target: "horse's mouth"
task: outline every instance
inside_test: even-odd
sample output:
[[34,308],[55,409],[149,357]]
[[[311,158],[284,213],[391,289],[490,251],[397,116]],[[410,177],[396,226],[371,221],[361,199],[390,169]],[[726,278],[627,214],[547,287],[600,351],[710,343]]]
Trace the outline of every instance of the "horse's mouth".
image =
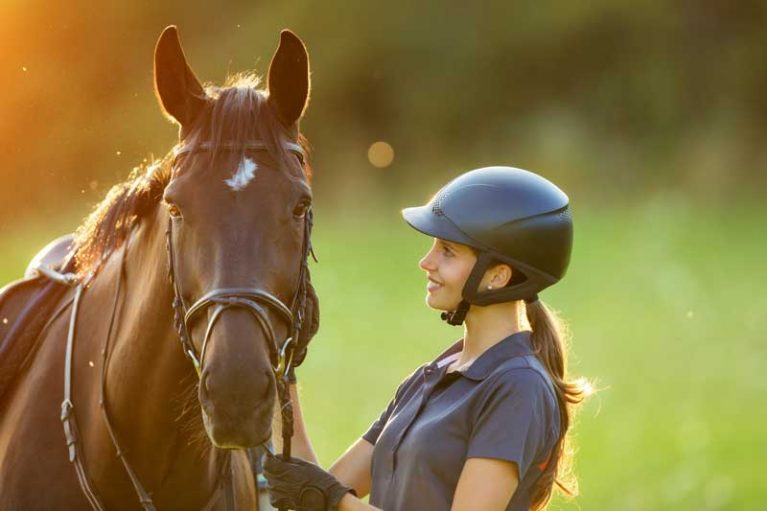
[[271,416],[265,417],[254,412],[243,418],[219,417],[214,413],[209,415],[203,408],[202,413],[204,427],[209,438],[215,447],[225,449],[242,449],[255,447],[268,441],[272,435],[272,427]]

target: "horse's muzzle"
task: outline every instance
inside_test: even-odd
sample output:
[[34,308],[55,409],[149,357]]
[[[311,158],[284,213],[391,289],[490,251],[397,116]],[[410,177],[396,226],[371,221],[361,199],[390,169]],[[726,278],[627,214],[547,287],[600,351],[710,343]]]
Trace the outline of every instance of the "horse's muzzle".
[[213,444],[220,448],[244,448],[253,447],[262,443],[270,436],[275,397],[275,382],[271,372],[249,376],[247,382],[238,381],[229,374],[219,375],[205,370],[201,378],[199,395],[205,429]]

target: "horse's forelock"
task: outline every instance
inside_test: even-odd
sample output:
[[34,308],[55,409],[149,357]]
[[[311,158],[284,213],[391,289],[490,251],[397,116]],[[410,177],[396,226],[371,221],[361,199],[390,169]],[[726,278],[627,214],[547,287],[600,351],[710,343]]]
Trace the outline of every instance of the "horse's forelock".
[[[276,112],[268,102],[268,92],[257,87],[262,83],[257,75],[249,73],[234,75],[228,79],[224,87],[209,86],[206,91],[213,100],[213,104],[208,114],[208,118],[202,122],[197,131],[192,136],[192,142],[209,141],[214,145],[209,157],[214,157],[224,146],[233,144],[244,147],[247,143],[257,141],[265,143],[272,158],[284,169],[292,168],[289,164],[295,157],[284,145],[285,138],[291,138],[296,135],[283,125]],[[307,156],[309,152],[308,141],[299,132],[298,141]],[[291,176],[295,178],[304,178],[311,181],[311,169],[305,164],[303,176]],[[232,157],[239,163],[245,155],[245,150],[233,153]]]

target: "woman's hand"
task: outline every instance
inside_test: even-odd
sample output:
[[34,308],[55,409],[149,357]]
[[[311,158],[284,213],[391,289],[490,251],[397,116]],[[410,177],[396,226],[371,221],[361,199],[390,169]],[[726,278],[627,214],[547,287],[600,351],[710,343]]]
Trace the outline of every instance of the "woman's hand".
[[352,489],[342,484],[333,476],[316,465],[297,458],[286,459],[280,455],[276,456],[268,456],[264,464],[264,474],[267,479],[271,505],[277,508],[287,508],[299,511],[332,511],[336,510],[341,499]]

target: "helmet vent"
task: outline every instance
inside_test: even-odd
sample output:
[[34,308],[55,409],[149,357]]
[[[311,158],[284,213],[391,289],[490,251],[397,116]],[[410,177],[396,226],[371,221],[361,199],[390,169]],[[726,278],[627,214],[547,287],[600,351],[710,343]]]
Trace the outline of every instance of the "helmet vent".
[[433,200],[432,205],[432,211],[435,215],[440,216],[445,216],[443,209],[443,204],[450,194],[449,191],[441,190]]

